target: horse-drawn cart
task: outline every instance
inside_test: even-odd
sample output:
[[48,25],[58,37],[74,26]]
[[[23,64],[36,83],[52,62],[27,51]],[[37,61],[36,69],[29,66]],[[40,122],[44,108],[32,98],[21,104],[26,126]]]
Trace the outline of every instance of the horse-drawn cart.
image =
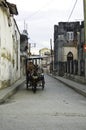
[[26,58],[26,89],[29,89],[27,88],[32,87],[33,92],[35,93],[37,89],[37,87],[42,87],[42,91],[44,88],[45,82],[44,77],[43,68],[42,70],[41,63],[42,57],[28,57],[30,58]]

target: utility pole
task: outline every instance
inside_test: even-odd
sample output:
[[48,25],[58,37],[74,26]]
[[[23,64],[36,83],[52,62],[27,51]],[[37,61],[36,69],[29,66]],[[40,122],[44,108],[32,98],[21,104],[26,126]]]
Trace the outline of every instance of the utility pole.
[[85,42],[83,46],[83,54],[85,62],[85,78],[86,76],[86,0],[83,0],[84,13],[84,38]]

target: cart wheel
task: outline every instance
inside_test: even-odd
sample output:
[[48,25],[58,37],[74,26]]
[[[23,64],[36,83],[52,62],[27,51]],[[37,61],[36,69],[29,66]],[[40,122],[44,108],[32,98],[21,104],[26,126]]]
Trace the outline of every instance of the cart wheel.
[[42,90],[44,90],[44,80],[42,80]]
[[28,79],[26,82],[26,88],[28,91]]
[[28,85],[27,83],[26,89],[28,90]]
[[32,86],[33,93],[36,93],[36,86],[34,86],[33,88]]

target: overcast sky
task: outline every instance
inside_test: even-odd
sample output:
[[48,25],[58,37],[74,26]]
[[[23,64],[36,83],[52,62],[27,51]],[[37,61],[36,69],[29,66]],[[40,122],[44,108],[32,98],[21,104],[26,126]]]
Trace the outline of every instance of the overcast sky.
[[[50,38],[52,38],[53,40],[54,26],[55,24],[58,25],[58,22],[68,22],[68,19],[70,15],[73,8],[74,4],[76,0],[20,0],[6,0],[17,5],[17,10],[18,8],[19,15],[14,18],[16,19],[19,29],[20,29],[20,33],[24,28],[24,21],[29,34],[30,39],[29,42],[31,43],[36,43],[36,47],[37,48],[33,48],[33,44],[32,45],[32,51],[35,50],[33,49],[38,50],[42,48],[46,47],[50,48]],[[77,0],[77,2],[74,10],[69,20],[69,22],[72,21],[82,21],[84,19],[83,16],[83,0]]]

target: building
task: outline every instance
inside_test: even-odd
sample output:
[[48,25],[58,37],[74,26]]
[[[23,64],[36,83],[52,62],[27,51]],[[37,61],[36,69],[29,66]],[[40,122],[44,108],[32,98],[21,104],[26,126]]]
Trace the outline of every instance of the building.
[[85,68],[85,63],[84,56],[83,52],[84,54],[83,47],[83,46],[85,42],[84,28],[84,21],[81,22],[80,31],[80,42],[78,47],[79,51],[79,57],[78,61],[79,69],[78,73],[80,76],[84,76],[85,74],[85,70],[84,72]]
[[[27,54],[27,50],[28,50],[28,33],[27,33],[27,30],[23,30],[23,33],[20,36],[20,52],[24,55],[24,54]],[[25,53],[23,54],[23,53]]]
[[39,50],[39,55],[42,56],[43,56],[42,66],[44,67],[48,67],[46,66],[50,65],[50,60],[51,50],[47,48],[43,48]]
[[17,25],[15,20],[13,16],[18,14],[17,8],[15,4],[12,4],[8,2],[5,0],[0,0],[0,88],[8,87],[9,86],[17,81],[20,77],[20,33]]
[[43,57],[42,64],[42,65],[44,68],[45,72],[50,72],[50,70],[51,64],[50,66],[51,62],[51,58],[52,60],[51,55],[51,49],[45,48],[43,48],[39,50],[39,55]]
[[26,68],[25,61],[26,57],[28,54],[28,35],[27,30],[23,30],[23,32],[20,36],[20,68],[21,72],[20,70],[21,74],[21,77],[25,75],[26,73],[26,71],[25,66]]
[[78,22],[59,22],[59,24],[54,26],[54,69],[57,71],[58,75],[64,75],[65,72],[72,73],[76,73],[73,71],[77,71],[75,70],[79,68],[78,67],[73,70],[73,61],[75,61],[75,65],[77,60],[78,60],[79,54],[78,49],[78,45],[80,41],[79,39],[80,37],[79,38],[80,28],[80,23]]
[[43,48],[39,50],[39,55],[43,56],[46,55],[50,55],[51,51],[51,50],[47,48]]

